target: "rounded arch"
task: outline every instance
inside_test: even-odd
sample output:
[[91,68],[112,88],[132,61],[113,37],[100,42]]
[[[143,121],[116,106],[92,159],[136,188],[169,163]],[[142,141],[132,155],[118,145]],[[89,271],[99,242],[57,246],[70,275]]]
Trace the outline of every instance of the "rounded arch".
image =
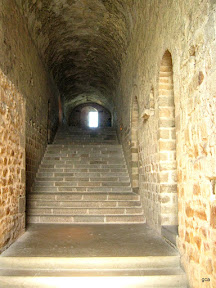
[[105,97],[105,95],[98,93],[94,93],[91,91],[88,93],[83,93],[79,95],[75,98],[68,100],[64,102],[64,113],[66,122],[69,123],[69,119],[72,112],[75,108],[81,105],[85,105],[87,104],[91,105],[93,102],[93,104],[97,104],[105,108],[113,115],[114,115],[114,104],[111,98]]
[[[158,130],[159,150],[159,172],[161,200],[161,225],[178,225],[178,208],[177,193],[176,158],[176,139],[175,116],[175,110],[173,76],[173,63],[171,54],[167,49],[162,58],[159,75],[159,89],[158,102],[159,124]],[[169,202],[162,200],[167,197],[169,198]]]
[[111,127],[112,125],[112,115],[110,111],[106,108],[96,103],[85,103],[75,107],[71,112],[68,118],[68,125],[70,126],[85,127],[89,127],[88,122],[89,112],[98,112],[98,127]]

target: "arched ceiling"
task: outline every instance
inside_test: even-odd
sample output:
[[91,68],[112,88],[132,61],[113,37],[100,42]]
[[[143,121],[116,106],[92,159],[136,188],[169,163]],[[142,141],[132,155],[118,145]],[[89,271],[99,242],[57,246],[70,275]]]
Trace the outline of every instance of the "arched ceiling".
[[70,115],[71,111],[76,107],[84,103],[96,103],[104,107],[111,112],[112,115],[114,111],[114,109],[112,101],[108,101],[111,99],[107,97],[106,97],[98,92],[95,94],[91,92],[87,93],[83,93],[78,95],[78,96],[66,101],[65,105],[64,106],[64,115],[67,120]]
[[121,68],[121,62],[126,52],[129,41],[133,23],[131,13],[133,6],[136,0],[16,0],[16,1],[27,21],[29,30],[36,45],[43,59],[46,63],[56,82],[65,104],[70,102],[84,95],[92,93],[100,102],[101,95],[110,99],[108,101],[112,101],[111,97],[119,80]]

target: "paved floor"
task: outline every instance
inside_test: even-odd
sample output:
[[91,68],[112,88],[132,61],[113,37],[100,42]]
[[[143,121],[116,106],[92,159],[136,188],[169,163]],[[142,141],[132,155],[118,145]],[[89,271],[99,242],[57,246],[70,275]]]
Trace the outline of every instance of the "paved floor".
[[146,224],[120,225],[64,225],[42,224],[32,224],[27,227],[27,231],[8,249],[0,256],[27,257],[51,257],[92,257],[139,256],[171,256],[178,255],[178,252],[170,246],[151,229]]

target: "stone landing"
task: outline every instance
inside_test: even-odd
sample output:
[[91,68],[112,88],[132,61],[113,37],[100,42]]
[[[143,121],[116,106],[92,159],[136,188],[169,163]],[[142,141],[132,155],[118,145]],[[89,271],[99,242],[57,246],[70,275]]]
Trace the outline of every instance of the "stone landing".
[[187,283],[186,276],[180,266],[180,261],[178,252],[171,247],[152,230],[144,224],[120,225],[49,225],[31,224],[24,235],[6,251],[0,257],[0,278],[1,288],[17,288],[21,287],[25,288],[62,287],[101,287],[130,288],[135,287],[156,288],[160,287],[173,288],[187,288]]

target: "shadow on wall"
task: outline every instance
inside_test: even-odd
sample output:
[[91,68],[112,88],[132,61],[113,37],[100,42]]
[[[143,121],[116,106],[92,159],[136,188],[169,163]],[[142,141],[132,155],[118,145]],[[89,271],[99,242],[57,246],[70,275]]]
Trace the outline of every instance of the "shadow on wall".
[[98,127],[111,127],[112,125],[112,117],[111,112],[104,107],[98,104],[94,103],[85,103],[87,104],[82,104],[74,108],[70,114],[68,121],[68,125],[70,126],[85,127],[90,127],[89,124],[89,113],[92,112],[98,112]]

